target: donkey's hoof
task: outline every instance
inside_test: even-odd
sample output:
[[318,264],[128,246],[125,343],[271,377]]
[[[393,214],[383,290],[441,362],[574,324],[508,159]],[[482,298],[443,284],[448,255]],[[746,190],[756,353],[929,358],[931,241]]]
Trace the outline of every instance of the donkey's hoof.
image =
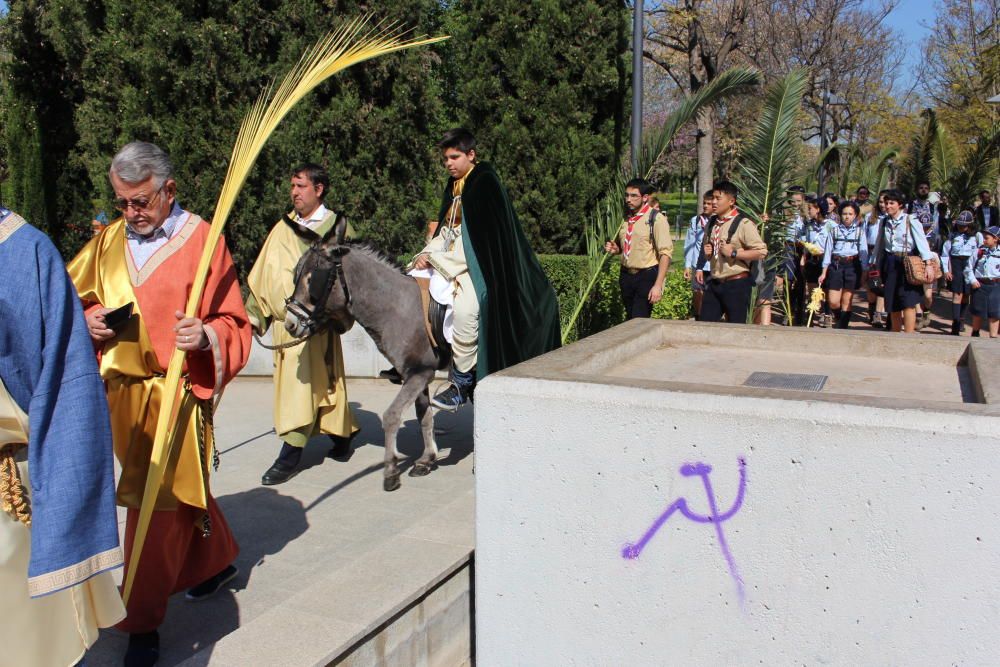
[[383,487],[385,492],[391,492],[399,489],[401,485],[400,480],[400,473],[396,473],[385,477],[383,481]]
[[433,462],[427,464],[416,462],[408,473],[408,476],[413,477],[421,477],[429,474],[438,466]]

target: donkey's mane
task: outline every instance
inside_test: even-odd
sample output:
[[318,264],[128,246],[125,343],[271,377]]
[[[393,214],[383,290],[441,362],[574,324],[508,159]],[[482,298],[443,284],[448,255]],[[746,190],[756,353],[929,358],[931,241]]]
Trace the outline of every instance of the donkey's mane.
[[398,262],[386,255],[383,251],[367,242],[353,242],[348,244],[354,251],[358,251],[374,260],[380,264],[397,272],[403,273],[404,269]]

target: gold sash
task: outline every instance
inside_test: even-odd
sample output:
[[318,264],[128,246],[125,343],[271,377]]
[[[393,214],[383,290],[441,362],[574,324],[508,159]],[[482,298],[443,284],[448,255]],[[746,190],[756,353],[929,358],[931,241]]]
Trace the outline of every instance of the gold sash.
[[0,378],[0,509],[15,520],[30,526],[31,518],[27,485],[22,480],[17,461],[24,452],[20,450],[28,443],[28,417],[15,402]]
[[[134,304],[134,315],[124,329],[104,346],[100,366],[107,390],[115,453],[123,469],[117,491],[118,504],[137,509],[141,504],[165,382],[165,370],[158,361],[136,298],[128,268],[124,219],[119,219],[93,240],[69,263],[68,270],[82,300],[116,308],[130,302]],[[154,509],[174,509],[178,502],[207,509],[208,468],[214,445],[210,426],[204,422],[201,402],[186,387],[181,393],[172,452]]]

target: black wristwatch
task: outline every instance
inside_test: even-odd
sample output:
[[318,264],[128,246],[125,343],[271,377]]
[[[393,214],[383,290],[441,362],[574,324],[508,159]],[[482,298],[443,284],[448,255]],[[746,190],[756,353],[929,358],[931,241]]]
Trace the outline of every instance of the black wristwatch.
[[737,257],[738,250],[734,248],[731,253],[730,257],[733,259],[736,259]]

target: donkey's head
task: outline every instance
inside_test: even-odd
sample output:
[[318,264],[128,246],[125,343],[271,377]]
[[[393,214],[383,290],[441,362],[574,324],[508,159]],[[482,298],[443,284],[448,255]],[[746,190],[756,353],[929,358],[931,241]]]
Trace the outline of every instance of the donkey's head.
[[347,225],[346,218],[338,214],[335,224],[324,237],[316,239],[297,264],[294,275],[294,288],[292,296],[286,300],[285,329],[298,338],[310,336],[328,325],[338,334],[346,333],[354,324],[354,316],[351,311],[351,298],[343,267],[343,258],[351,248],[343,243]]

